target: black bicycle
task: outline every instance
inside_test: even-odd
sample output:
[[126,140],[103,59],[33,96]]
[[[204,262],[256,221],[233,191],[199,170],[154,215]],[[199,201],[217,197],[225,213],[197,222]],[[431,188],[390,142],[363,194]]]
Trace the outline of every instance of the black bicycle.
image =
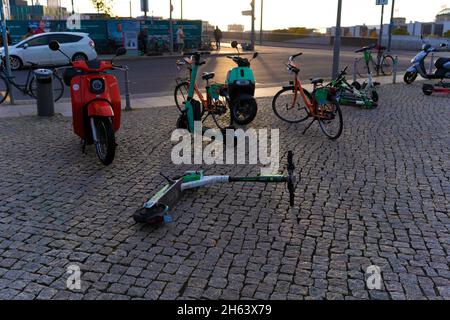
[[[5,66],[3,60],[0,67],[0,104],[4,102],[9,95],[11,87],[14,87],[18,90],[23,94],[31,97],[37,100],[37,82],[34,73],[34,71],[40,67],[39,65],[34,63],[28,62],[31,66],[28,72],[27,78],[25,84],[20,84],[14,81],[14,76],[8,78]],[[64,83],[62,77],[58,74],[57,69],[53,69],[53,86],[54,96],[55,102],[61,99],[64,93]]]

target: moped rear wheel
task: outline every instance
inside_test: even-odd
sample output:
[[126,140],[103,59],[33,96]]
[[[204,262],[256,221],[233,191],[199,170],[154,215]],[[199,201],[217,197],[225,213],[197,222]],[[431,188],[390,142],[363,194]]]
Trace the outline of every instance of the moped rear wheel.
[[97,134],[97,142],[95,146],[97,155],[100,161],[106,166],[110,165],[114,160],[116,147],[115,136],[112,124],[110,119],[105,117],[97,117],[93,119]]

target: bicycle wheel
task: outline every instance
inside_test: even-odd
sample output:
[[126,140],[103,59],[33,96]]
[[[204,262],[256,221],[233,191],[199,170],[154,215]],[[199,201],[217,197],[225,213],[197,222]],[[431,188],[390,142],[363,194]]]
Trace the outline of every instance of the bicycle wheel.
[[174,99],[177,107],[180,113],[182,113],[185,108],[185,103],[187,99],[190,84],[188,81],[184,81],[180,83],[175,87],[174,95]]
[[329,139],[334,140],[338,139],[341,135],[343,131],[343,119],[342,112],[340,106],[337,101],[327,101],[327,103],[319,105],[317,108],[317,114],[320,115],[319,122],[322,131]]
[[385,55],[381,63],[381,71],[385,76],[389,76],[393,74],[394,62],[394,58],[390,55]]
[[[64,93],[64,84],[63,80],[58,74],[54,73],[53,76],[53,89],[54,101],[56,102],[60,100],[63,97]],[[37,82],[35,77],[33,77],[30,82],[29,89],[28,87],[29,92],[34,99],[37,99]]]
[[7,81],[3,76],[0,76],[0,104],[4,102],[7,98],[9,94],[9,89]]
[[[273,110],[276,116],[282,120],[289,123],[298,123],[306,121],[310,116],[308,108],[304,101],[299,91],[297,97],[297,101],[295,105],[293,105],[295,97],[295,89],[291,88],[285,88],[276,94],[273,100],[272,105]],[[305,95],[309,101],[312,101],[312,96],[306,89],[302,89]]]

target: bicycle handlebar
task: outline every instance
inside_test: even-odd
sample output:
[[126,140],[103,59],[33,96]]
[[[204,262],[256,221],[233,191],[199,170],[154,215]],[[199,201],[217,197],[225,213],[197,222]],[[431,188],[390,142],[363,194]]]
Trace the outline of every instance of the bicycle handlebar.
[[290,57],[289,60],[290,62],[297,58],[298,57],[304,54],[301,52],[297,54]]

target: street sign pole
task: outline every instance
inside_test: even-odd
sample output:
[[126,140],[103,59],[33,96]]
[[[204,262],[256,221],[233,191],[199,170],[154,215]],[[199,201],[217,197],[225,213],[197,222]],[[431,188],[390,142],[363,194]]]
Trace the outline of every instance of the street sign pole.
[[170,0],[170,12],[169,27],[170,45],[170,53],[173,54],[174,52],[174,46],[173,31],[172,14],[172,0]]
[[335,35],[334,40],[334,45],[333,64],[332,77],[333,79],[338,75],[339,69],[340,54],[341,38],[341,22],[342,4],[342,0],[338,0],[337,18]]
[[394,21],[395,5],[395,0],[393,0],[392,6],[391,17],[389,31],[388,48],[388,52],[392,51],[391,50],[392,40],[392,34],[394,25]]
[[383,31],[384,27],[383,25],[384,21],[384,9],[385,5],[383,3],[381,11],[381,22],[380,27],[379,42],[379,46],[383,45],[382,44]]
[[251,4],[252,8],[252,12],[251,33],[251,50],[254,50],[255,46],[255,0],[252,0]]
[[[6,76],[10,79],[12,74],[11,73],[11,68],[9,54],[8,39],[6,27],[6,21],[4,11],[4,5],[3,0],[0,0],[0,11],[1,27],[2,37],[4,48],[4,53],[6,68]],[[13,92],[10,84],[8,80],[8,85],[10,94],[9,95],[11,104],[14,104],[14,101]]]
[[260,45],[262,45],[263,41],[263,12],[264,0],[261,0],[261,10],[260,27]]

